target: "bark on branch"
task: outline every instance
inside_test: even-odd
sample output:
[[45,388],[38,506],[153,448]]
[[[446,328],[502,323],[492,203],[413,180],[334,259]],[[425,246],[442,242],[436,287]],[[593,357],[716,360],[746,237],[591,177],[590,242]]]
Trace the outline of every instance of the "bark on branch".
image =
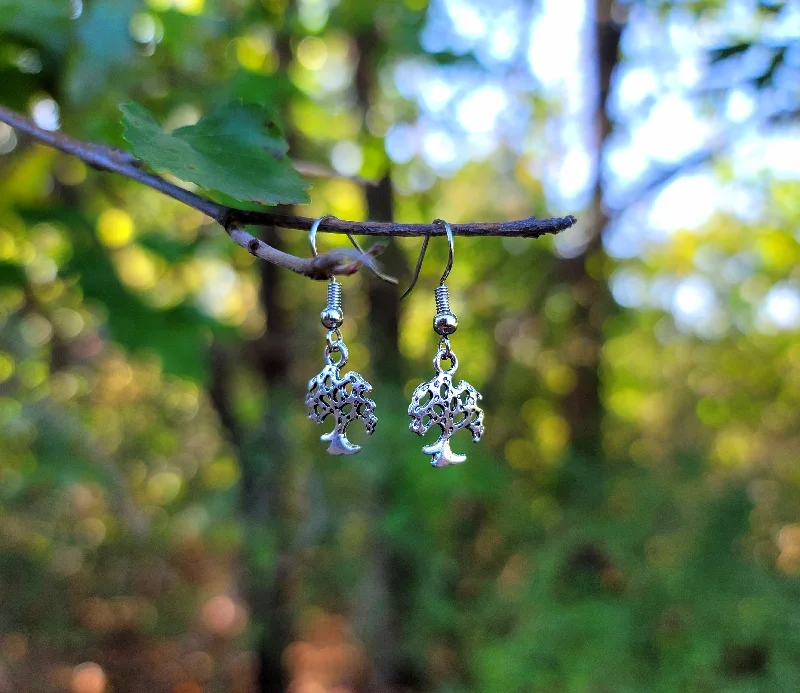
[[[234,241],[252,254],[266,261],[313,279],[323,280],[337,274],[353,274],[363,265],[375,268],[374,256],[385,246],[378,244],[364,254],[346,250],[338,250],[310,259],[301,258],[283,252],[254,237],[244,229],[245,225],[275,226],[290,229],[309,230],[315,219],[307,217],[288,215],[270,211],[246,211],[220,204],[183,188],[143,168],[144,164],[129,153],[115,148],[79,140],[61,133],[42,129],[27,118],[0,105],[0,121],[14,128],[41,143],[76,157],[96,169],[116,173],[144,185],[200,211],[223,226]],[[538,219],[533,217],[509,222],[479,222],[451,225],[454,234],[464,236],[537,238],[547,234],[556,234],[572,226],[577,221],[572,215],[562,218]],[[413,224],[327,219],[318,227],[320,232],[386,237],[440,236],[445,234],[441,226],[429,224]]]

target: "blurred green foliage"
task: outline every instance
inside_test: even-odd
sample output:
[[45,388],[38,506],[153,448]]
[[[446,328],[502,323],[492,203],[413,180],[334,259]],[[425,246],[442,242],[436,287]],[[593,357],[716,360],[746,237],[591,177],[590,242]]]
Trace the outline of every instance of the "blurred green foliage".
[[[402,690],[564,693],[657,691],[796,692],[800,679],[798,596],[800,564],[800,345],[796,330],[780,330],[763,319],[763,301],[772,289],[798,280],[800,187],[794,180],[740,181],[762,192],[769,204],[747,220],[720,213],[700,229],[681,231],[630,259],[612,259],[600,250],[584,263],[588,276],[607,285],[624,278],[644,295],[691,278],[714,292],[720,309],[707,324],[687,326],[655,298],[622,308],[604,321],[602,343],[590,343],[574,318],[594,300],[566,277],[551,239],[460,239],[450,286],[461,327],[453,339],[462,375],[484,393],[487,435],[461,467],[432,471],[408,427],[403,403],[430,372],[432,292],[447,250],[434,242],[418,290],[402,305],[396,356],[371,349],[377,321],[367,301],[374,279],[359,275],[347,281],[345,334],[352,366],[372,380],[380,424],[357,457],[328,459],[302,403],[306,379],[319,369],[324,341],[317,319],[326,287],[260,265],[195,210],[42,147],[0,125],[0,691],[278,691],[273,662],[287,673],[293,691]],[[328,3],[236,0],[0,1],[0,103],[52,121],[72,135],[125,147],[118,104],[134,100],[164,143],[203,133],[215,108],[242,99],[275,112],[297,160],[327,162],[342,141],[357,148],[364,178],[393,177],[395,215],[404,220],[508,218],[547,213],[541,182],[521,154],[505,149],[416,191],[417,162],[391,162],[383,138],[393,122],[412,119],[415,109],[386,76],[405,57],[477,67],[469,56],[425,55],[419,40],[428,5],[414,0]],[[208,189],[251,199],[252,176],[230,143],[192,148],[219,163],[212,183],[190,177],[179,161],[131,135],[132,150],[150,164]],[[592,455],[576,453],[564,406],[593,350],[600,352],[602,434]],[[367,216],[370,192],[348,177],[316,178],[305,215]],[[264,138],[242,105],[237,112],[232,141]],[[666,13],[689,9],[711,21],[723,3],[656,3]],[[264,201],[304,201],[304,187],[272,159],[290,193]],[[303,233],[286,232],[275,241],[298,255],[308,253]],[[418,244],[398,238],[397,265],[407,270]],[[555,109],[537,108],[531,128],[541,137]],[[370,378],[383,360],[398,360],[395,378]],[[722,63],[748,48],[720,48],[711,58]]]

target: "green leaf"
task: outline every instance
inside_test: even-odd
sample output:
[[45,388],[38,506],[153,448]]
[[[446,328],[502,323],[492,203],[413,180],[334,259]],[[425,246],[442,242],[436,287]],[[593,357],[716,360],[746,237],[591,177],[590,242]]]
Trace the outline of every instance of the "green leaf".
[[69,76],[68,87],[71,99],[83,103],[101,94],[108,86],[115,68],[128,62],[133,55],[134,44],[129,31],[130,20],[137,5],[133,0],[101,0],[91,4],[85,11],[78,22],[78,48],[76,61]]
[[168,171],[183,180],[194,183],[207,190],[220,192],[239,201],[270,205],[310,202],[305,190],[310,186],[294,169],[286,154],[288,146],[271,110],[257,105],[234,102],[215,109],[195,125],[181,128],[171,133],[165,133],[151,113],[137,103],[122,104],[124,136],[135,155],[157,170]]
[[66,50],[69,37],[71,9],[68,0],[0,0],[0,30],[3,34],[21,37],[36,43],[49,50],[60,53]]

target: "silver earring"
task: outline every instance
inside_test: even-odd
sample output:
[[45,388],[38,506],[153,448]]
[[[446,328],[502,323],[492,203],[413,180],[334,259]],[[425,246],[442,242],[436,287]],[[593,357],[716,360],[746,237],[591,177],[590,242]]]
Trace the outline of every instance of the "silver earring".
[[[342,298],[342,285],[331,277],[328,287],[327,307],[321,312],[321,323],[328,329],[324,353],[325,365],[320,373],[309,381],[306,403],[308,407],[308,417],[317,423],[321,423],[331,415],[335,420],[334,430],[321,436],[320,440],[330,443],[327,452],[333,455],[354,454],[361,450],[361,446],[351,443],[346,436],[346,428],[353,421],[362,419],[368,434],[372,434],[376,428],[375,402],[366,396],[373,388],[358,372],[350,371],[342,378],[339,371],[347,364],[348,352],[339,329],[343,321]],[[316,235],[320,223],[332,215],[327,215],[315,220],[310,231],[309,238],[313,256],[317,258]],[[348,234],[354,246],[363,253],[356,241]],[[338,360],[334,362],[334,354],[338,354]]]
[[[436,314],[433,323],[434,330],[440,337],[439,347],[434,360],[435,378],[419,385],[414,391],[408,412],[412,420],[409,429],[422,437],[434,425],[439,426],[442,432],[436,442],[422,448],[422,452],[431,456],[431,466],[439,467],[460,463],[466,461],[466,455],[454,453],[450,446],[450,439],[455,432],[466,427],[472,435],[473,441],[477,443],[484,433],[484,413],[478,405],[481,396],[472,385],[463,380],[454,386],[453,376],[458,366],[458,360],[450,345],[449,336],[455,332],[458,326],[457,318],[450,308],[449,295],[445,282],[452,268],[454,253],[454,239],[450,224],[438,218],[434,223],[443,225],[449,244],[449,257],[447,266],[438,286],[435,290]],[[411,291],[418,277],[430,237],[426,235],[417,265],[413,281],[403,297]],[[442,361],[450,361],[450,368],[442,368]]]

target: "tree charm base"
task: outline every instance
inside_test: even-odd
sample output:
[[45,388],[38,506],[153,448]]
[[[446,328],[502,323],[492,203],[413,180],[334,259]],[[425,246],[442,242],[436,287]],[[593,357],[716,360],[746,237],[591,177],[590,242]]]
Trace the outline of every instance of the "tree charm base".
[[434,444],[422,448],[422,452],[432,456],[431,462],[431,466],[435,467],[439,467],[463,463],[467,459],[466,455],[453,452],[450,446],[449,439],[440,437]]

